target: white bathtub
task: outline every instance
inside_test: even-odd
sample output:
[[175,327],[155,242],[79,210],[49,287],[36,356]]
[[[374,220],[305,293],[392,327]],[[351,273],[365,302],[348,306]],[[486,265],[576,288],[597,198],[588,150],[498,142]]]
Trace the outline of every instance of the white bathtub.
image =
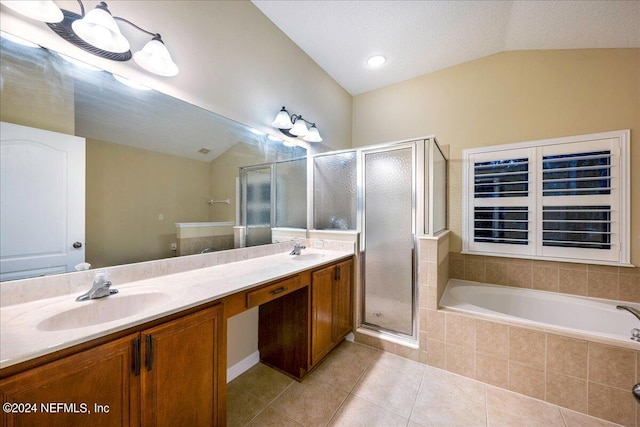
[[630,306],[640,310],[640,304],[569,295],[536,290],[494,285],[456,279],[450,279],[440,302],[441,307],[472,314],[480,314],[506,321],[524,322],[547,329],[566,331],[629,343],[634,343],[630,339],[632,328],[640,328],[640,321],[627,311],[615,309],[618,304]]

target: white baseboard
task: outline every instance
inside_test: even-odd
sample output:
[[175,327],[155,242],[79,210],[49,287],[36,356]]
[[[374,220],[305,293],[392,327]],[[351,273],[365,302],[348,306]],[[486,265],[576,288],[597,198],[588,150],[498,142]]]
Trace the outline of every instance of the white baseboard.
[[256,351],[250,355],[239,362],[232,366],[227,369],[227,383],[231,382],[234,379],[258,363],[260,359],[259,352],[260,351]]

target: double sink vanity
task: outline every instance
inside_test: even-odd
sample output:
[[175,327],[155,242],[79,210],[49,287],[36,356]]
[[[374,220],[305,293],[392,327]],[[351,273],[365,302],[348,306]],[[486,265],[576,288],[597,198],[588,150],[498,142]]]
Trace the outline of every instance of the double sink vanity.
[[119,292],[104,298],[78,302],[75,293],[3,306],[0,310],[0,397],[14,405],[2,413],[3,425],[83,425],[128,426],[168,425],[225,426],[226,415],[227,319],[255,307],[259,309],[258,346],[262,362],[300,381],[353,329],[353,251],[308,249],[297,255],[282,253],[114,285]]

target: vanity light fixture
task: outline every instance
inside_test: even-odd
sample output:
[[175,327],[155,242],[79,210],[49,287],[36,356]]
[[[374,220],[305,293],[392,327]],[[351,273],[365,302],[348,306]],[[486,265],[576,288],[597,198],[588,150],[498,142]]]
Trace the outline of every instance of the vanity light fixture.
[[[15,11],[30,18],[46,22],[53,31],[68,42],[98,57],[124,62],[133,58],[138,65],[147,71],[157,75],[168,77],[177,75],[179,70],[162,40],[160,34],[147,31],[125,18],[112,16],[105,2],[101,2],[92,10],[85,14],[84,6],[81,0],[77,0],[80,6],[81,14],[58,8],[53,1],[15,1],[1,0],[2,4]],[[130,50],[130,43],[122,34],[116,21],[124,22],[153,37],[141,50],[133,54]],[[54,16],[42,17],[30,11],[35,8],[36,4],[44,4],[41,9],[49,9],[56,8],[60,13],[59,21]],[[25,7],[30,3],[32,7]]]
[[[272,123],[272,126],[276,127],[284,134],[291,137],[299,137],[308,142],[321,142],[322,139],[316,126],[314,123],[305,119],[300,115],[293,114],[289,114],[288,110],[283,106]],[[308,123],[312,127],[306,128]]]
[[1,3],[7,7],[22,15],[41,22],[54,23],[59,22],[63,20],[63,14],[61,10],[52,0],[38,1],[8,0]]

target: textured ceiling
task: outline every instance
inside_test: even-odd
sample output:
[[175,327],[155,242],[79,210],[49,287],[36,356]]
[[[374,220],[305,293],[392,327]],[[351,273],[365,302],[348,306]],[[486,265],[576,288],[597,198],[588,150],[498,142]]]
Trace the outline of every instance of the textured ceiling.
[[[511,50],[602,48],[640,48],[640,0],[614,1],[402,1],[353,1],[311,0],[299,1],[253,0],[254,4],[321,67],[351,94],[355,95],[499,52]],[[384,55],[388,62],[378,69],[369,69],[365,61],[374,54]]]

